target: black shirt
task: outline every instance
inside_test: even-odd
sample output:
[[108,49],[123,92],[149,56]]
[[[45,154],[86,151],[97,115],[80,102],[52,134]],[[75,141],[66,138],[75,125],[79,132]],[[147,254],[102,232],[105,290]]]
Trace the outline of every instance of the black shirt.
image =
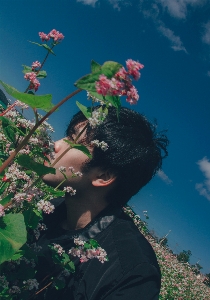
[[84,300],[139,300],[157,300],[159,295],[161,275],[155,254],[150,244],[140,232],[134,224],[131,218],[124,213],[121,209],[109,206],[104,210],[84,228],[73,231],[69,231],[62,229],[59,225],[65,213],[65,204],[64,202],[58,206],[53,214],[48,216],[45,221],[48,228],[47,232],[40,238],[39,244],[44,248],[41,250],[47,254],[48,259],[40,258],[39,269],[37,276],[40,283],[45,276],[51,277],[49,274],[55,274],[58,270],[51,260],[48,244],[56,243],[60,245],[67,251],[74,246],[74,238],[78,237],[83,240],[95,239],[99,244],[107,253],[109,261],[102,263],[95,257],[87,262],[80,263],[79,258],[72,257],[76,267],[75,273],[71,273],[68,277],[65,277],[65,288],[57,290],[51,285],[38,294],[35,299]]

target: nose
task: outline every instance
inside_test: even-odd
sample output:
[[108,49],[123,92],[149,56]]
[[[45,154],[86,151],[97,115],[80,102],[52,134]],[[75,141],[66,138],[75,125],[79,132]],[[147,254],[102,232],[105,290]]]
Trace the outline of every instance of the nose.
[[54,147],[55,153],[58,153],[61,149],[63,145],[63,143],[65,143],[62,138],[61,140],[59,140],[54,143]]

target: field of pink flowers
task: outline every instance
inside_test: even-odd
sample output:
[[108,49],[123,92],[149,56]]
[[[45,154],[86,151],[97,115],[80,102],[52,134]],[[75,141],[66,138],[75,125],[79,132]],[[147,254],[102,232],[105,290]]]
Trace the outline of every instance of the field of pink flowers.
[[139,229],[145,236],[152,246],[155,252],[161,269],[162,277],[160,299],[163,300],[210,300],[210,288],[203,283],[205,276],[202,274],[196,275],[192,270],[189,263],[185,263],[179,262],[176,255],[172,254],[169,249],[163,246],[159,243],[150,235],[144,222],[140,218],[139,216],[135,214],[133,210],[129,206],[125,208],[126,213],[131,217],[136,225]]

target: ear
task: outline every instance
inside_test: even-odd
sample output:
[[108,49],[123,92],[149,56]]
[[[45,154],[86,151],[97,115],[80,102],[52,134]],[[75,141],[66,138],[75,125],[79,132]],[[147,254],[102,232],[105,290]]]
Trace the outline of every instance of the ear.
[[116,177],[112,172],[108,171],[100,171],[96,177],[92,180],[92,185],[98,187],[96,186],[100,187],[99,186],[103,187],[111,185],[116,179]]

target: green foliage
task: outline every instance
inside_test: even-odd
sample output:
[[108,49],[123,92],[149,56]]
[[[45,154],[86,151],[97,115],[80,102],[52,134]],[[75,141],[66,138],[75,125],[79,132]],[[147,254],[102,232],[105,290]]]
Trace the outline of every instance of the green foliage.
[[76,104],[81,111],[87,119],[91,117],[92,113],[91,108],[89,107],[87,107],[83,105],[77,101],[76,100]]
[[14,255],[17,250],[19,250],[26,241],[26,228],[23,216],[21,213],[15,214],[10,213],[1,218],[0,219],[0,254],[1,252],[0,260],[0,264],[9,259]]
[[177,257],[178,261],[186,263],[189,262],[190,258],[190,257],[192,254],[190,250],[185,251],[184,249],[183,251],[178,254]]
[[31,43],[39,46],[44,48],[49,52],[54,55],[55,55],[55,54],[50,47],[46,44],[41,44],[36,42],[28,41]]
[[51,167],[47,167],[40,163],[35,162],[32,158],[25,154],[21,154],[23,155],[19,155],[19,157],[17,159],[17,163],[22,166],[37,173],[37,175],[42,176],[49,173],[54,174],[56,173],[56,169]]
[[101,69],[101,65],[93,60],[91,60],[91,72],[93,73],[99,71]]
[[22,93],[13,87],[5,83],[0,80],[0,82],[8,94],[24,103],[28,105],[32,108],[35,108],[43,110],[47,112],[51,109],[52,109],[54,105],[51,102],[52,98],[52,94],[40,95],[37,96],[37,95]]
[[111,61],[107,61],[101,66],[95,62],[91,63],[91,69],[95,70],[93,72],[93,73],[86,75],[79,79],[75,84],[77,87],[85,90],[91,92],[96,92],[95,84],[98,80],[100,75],[103,74],[107,76],[110,79],[115,75],[122,66],[121,64]]
[[26,226],[29,228],[34,229],[36,229],[38,224],[42,218],[42,212],[41,212],[36,209],[32,207],[34,206],[28,205],[28,207],[23,213],[24,218]]
[[19,130],[15,124],[10,120],[2,116],[0,116],[0,121],[3,131],[3,132],[10,142],[11,141],[14,145],[16,141],[16,134],[23,136],[25,134],[20,130]]
[[81,151],[91,159],[92,157],[92,156],[89,151],[88,148],[81,144],[75,144],[72,142],[68,140],[64,139],[64,141],[70,145],[71,147]]

